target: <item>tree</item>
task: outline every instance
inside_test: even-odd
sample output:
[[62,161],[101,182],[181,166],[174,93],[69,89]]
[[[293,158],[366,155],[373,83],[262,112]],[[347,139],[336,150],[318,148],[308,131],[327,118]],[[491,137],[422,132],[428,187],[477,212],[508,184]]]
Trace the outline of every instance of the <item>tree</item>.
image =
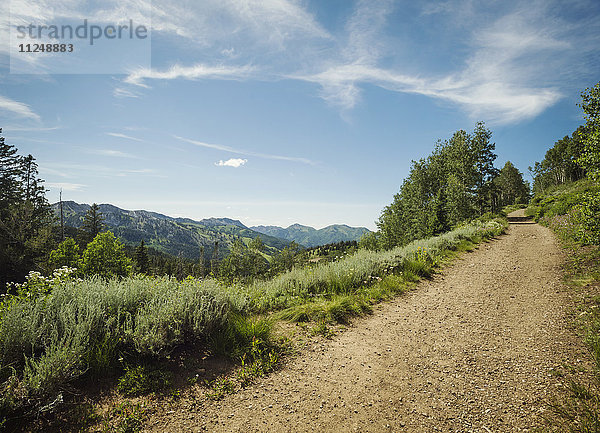
[[582,100],[580,106],[584,112],[586,122],[585,129],[585,133],[580,134],[583,142],[583,151],[577,162],[587,171],[588,177],[594,180],[600,180],[600,82],[593,87],[588,88],[581,94]]
[[273,275],[283,272],[288,271],[292,269],[295,263],[295,259],[299,252],[300,252],[301,248],[296,242],[293,241],[281,251],[272,258],[271,262],[271,266],[270,270]]
[[377,233],[373,232],[368,232],[362,235],[358,243],[359,249],[365,249],[375,251],[379,249],[379,244],[380,244]]
[[442,233],[453,227],[495,208],[497,200],[493,180],[499,171],[492,165],[497,156],[494,154],[495,146],[491,141],[491,133],[482,122],[478,122],[472,135],[463,130],[456,131],[449,140],[438,141],[434,150],[427,158],[412,162],[410,172],[390,205],[384,208],[378,222],[380,247],[391,248],[398,245],[404,245],[416,239],[425,238]]
[[494,179],[494,183],[498,191],[499,197],[499,201],[498,205],[502,207],[508,205],[520,203],[527,203],[529,198],[529,185],[523,180],[522,173],[508,160],[502,169],[501,169],[498,177]]
[[82,227],[82,233],[81,237],[85,244],[91,242],[97,235],[103,231],[104,227],[104,218],[102,213],[100,212],[99,207],[95,202],[90,207],[85,216],[84,221]]
[[108,231],[99,234],[90,242],[83,253],[81,271],[86,275],[98,275],[105,278],[128,276],[131,272],[132,264],[130,259],[125,254],[121,242],[116,238],[112,232]]
[[586,174],[584,167],[579,162],[584,150],[584,142],[587,135],[587,127],[581,126],[569,136],[566,136],[555,142],[554,146],[547,151],[543,160],[535,163],[533,168],[529,166],[529,171],[532,172],[534,178],[533,189],[534,193],[542,193],[549,187],[584,178]]
[[51,232],[53,221],[51,208],[45,197],[45,190],[42,179],[38,178],[38,169],[34,158],[30,155],[23,157],[19,155],[15,147],[6,143],[4,137],[0,137],[0,288],[4,286],[7,281],[22,281],[29,270],[41,271],[47,262],[46,254],[51,248],[52,241]]
[[149,271],[149,261],[147,248],[143,239],[140,243],[136,249],[135,252],[136,272],[143,274],[147,274]]
[[[13,146],[6,143],[4,137],[0,136],[0,217],[5,217],[9,206],[15,202],[21,199],[20,181],[21,167],[20,157],[17,153],[17,149]],[[0,128],[0,135],[2,132],[2,128]]]
[[80,265],[81,256],[80,258],[79,247],[73,238],[69,237],[60,243],[58,247],[50,252],[49,260],[50,264],[53,269],[59,268],[65,266],[72,268],[78,268]]
[[493,188],[493,180],[500,173],[494,166],[494,162],[498,156],[494,153],[496,144],[491,142],[492,132],[486,128],[484,122],[477,122],[474,133],[471,139],[471,145],[476,169],[474,174],[475,180],[475,185],[474,192],[476,199],[476,204],[480,215],[488,211],[494,211]]

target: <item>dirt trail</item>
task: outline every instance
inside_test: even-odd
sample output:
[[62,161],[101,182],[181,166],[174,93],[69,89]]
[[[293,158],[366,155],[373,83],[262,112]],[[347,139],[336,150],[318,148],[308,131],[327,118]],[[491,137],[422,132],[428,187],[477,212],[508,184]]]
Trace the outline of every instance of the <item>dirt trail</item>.
[[564,362],[572,365],[587,362],[584,349],[567,324],[568,297],[561,285],[560,267],[562,255],[551,232],[535,223],[513,223],[506,234],[468,253],[430,281],[422,282],[414,292],[378,307],[373,315],[356,321],[352,327],[329,341],[316,342],[282,369],[248,388],[219,402],[184,403],[150,419],[146,431],[165,432],[211,431],[228,432],[294,432],[309,431],[332,432],[358,431],[373,432],[505,432],[528,431],[541,423],[546,401],[561,387],[560,379],[550,372]]

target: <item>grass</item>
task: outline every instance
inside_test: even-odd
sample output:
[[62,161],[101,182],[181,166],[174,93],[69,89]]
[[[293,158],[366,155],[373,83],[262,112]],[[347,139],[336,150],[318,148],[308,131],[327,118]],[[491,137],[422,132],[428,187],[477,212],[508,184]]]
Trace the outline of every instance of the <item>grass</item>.
[[552,374],[564,377],[568,384],[567,393],[558,395],[550,403],[550,423],[562,431],[576,433],[600,432],[600,250],[600,246],[585,242],[582,234],[585,230],[576,214],[576,208],[586,194],[600,194],[600,187],[587,179],[549,189],[546,195],[536,197],[526,212],[540,223],[549,227],[556,233],[568,255],[564,268],[565,282],[577,295],[580,300],[576,308],[576,326],[580,331],[595,364],[592,370],[584,373],[591,380],[569,379],[573,374],[566,375],[561,371],[553,371]]
[[[331,262],[304,268],[297,268],[266,281],[258,281],[246,286],[239,284],[225,285],[215,280],[189,278],[181,281],[171,278],[137,276],[121,279],[73,279],[65,269],[49,279],[33,273],[25,285],[15,288],[17,294],[6,297],[0,304],[0,417],[38,416],[50,403],[62,401],[62,392],[78,381],[113,374],[120,393],[126,396],[140,395],[168,388],[171,380],[158,368],[177,348],[201,346],[214,354],[224,355],[238,361],[240,367],[237,373],[220,377],[210,383],[208,396],[216,399],[247,385],[278,366],[283,348],[272,341],[271,330],[276,320],[311,321],[321,323],[315,330],[326,338],[329,334],[327,323],[346,323],[353,317],[369,313],[373,304],[403,293],[421,278],[429,276],[435,267],[455,251],[467,250],[477,243],[502,233],[506,226],[506,221],[491,220],[474,222],[445,234],[387,251],[360,250]],[[138,408],[126,407],[118,417],[132,419],[110,431],[136,429]]]
[[439,259],[443,257],[446,251],[458,248],[462,241],[467,240],[477,243],[483,239],[495,236],[501,233],[505,227],[502,223],[494,220],[486,222],[478,222],[464,226],[442,235],[414,242],[404,247],[398,247],[388,251],[378,251],[360,250],[353,254],[336,261],[309,268],[297,268],[267,281],[259,281],[247,287],[245,291],[249,294],[251,309],[256,312],[277,311],[312,302],[329,299],[335,296],[356,295],[363,287],[372,285],[389,275],[403,273],[406,280],[415,280],[428,275]]

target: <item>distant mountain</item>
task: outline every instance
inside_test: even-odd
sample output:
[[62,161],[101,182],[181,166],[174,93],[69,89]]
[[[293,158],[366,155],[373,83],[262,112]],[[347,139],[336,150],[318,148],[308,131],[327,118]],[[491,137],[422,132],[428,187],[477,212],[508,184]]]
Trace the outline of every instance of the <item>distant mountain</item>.
[[[110,230],[125,243],[131,245],[137,245],[142,239],[150,247],[162,252],[173,255],[182,254],[186,258],[197,259],[200,255],[200,247],[204,247],[204,254],[208,258],[213,254],[215,242],[219,242],[219,257],[225,257],[236,239],[242,239],[246,244],[259,235],[266,247],[264,253],[268,255],[272,255],[289,245],[288,241],[252,230],[237,220],[226,218],[211,218],[198,221],[187,218],[175,218],[153,212],[142,210],[124,210],[110,204],[99,204],[100,211],[103,215],[106,226]],[[81,204],[71,201],[64,201],[63,210],[65,225],[78,228],[82,225],[85,215],[90,208],[89,204]],[[52,205],[56,215],[60,215],[60,206],[58,202]]]
[[360,227],[352,227],[345,225],[331,225],[318,230],[312,227],[294,224],[287,228],[283,228],[275,226],[257,226],[249,227],[253,230],[271,236],[295,242],[306,247],[310,247],[345,241],[350,241],[359,240],[364,234],[369,232],[368,228]]

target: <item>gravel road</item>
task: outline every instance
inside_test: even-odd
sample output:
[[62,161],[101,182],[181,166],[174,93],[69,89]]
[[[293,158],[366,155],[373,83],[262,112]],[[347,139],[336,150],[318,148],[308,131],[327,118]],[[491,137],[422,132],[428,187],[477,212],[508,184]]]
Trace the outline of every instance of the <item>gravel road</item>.
[[372,315],[355,321],[351,327],[329,340],[316,340],[282,369],[248,388],[217,402],[203,401],[190,405],[189,398],[175,407],[156,412],[146,425],[148,432],[352,432],[507,432],[530,431],[542,424],[547,400],[562,390],[561,378],[551,372],[565,363],[575,366],[589,362],[582,344],[568,324],[570,297],[561,282],[562,253],[553,235],[548,229],[532,223],[518,222],[511,225],[507,233],[464,255],[429,281],[421,282],[414,291],[377,307]]

